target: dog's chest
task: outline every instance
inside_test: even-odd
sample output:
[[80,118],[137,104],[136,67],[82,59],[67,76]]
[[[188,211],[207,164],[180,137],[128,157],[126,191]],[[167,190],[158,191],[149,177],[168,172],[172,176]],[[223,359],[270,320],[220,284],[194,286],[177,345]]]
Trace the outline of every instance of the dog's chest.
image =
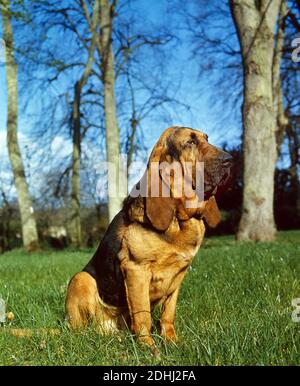
[[150,285],[150,301],[156,303],[176,290],[180,285],[192,260],[199,248],[203,238],[205,229],[202,221],[192,219],[180,229],[171,231],[164,236],[155,232],[144,231],[143,228],[135,228],[127,235],[130,247],[130,254],[135,261],[140,264],[147,265],[151,271],[152,277]]
[[192,260],[192,257],[188,259],[182,256],[178,255],[174,255],[173,257],[168,259],[169,260],[165,264],[161,263],[155,263],[151,265],[151,270],[152,276],[149,293],[151,303],[157,302],[173,293],[180,285]]

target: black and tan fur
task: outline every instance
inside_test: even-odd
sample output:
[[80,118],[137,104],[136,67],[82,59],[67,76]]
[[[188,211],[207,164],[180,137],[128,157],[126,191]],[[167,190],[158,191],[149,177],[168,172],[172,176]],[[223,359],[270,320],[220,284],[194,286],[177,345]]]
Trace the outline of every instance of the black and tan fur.
[[[149,177],[151,162],[176,161],[181,163],[203,161],[205,169],[205,193],[204,200],[198,203],[198,208],[186,208],[186,196],[176,197],[172,196],[173,182],[170,182],[171,197],[151,197],[151,191],[148,197],[128,197],[124,202],[123,208],[110,224],[96,252],[85,268],[71,279],[67,292],[66,305],[66,316],[72,328],[80,328],[86,326],[90,320],[94,322],[102,333],[109,333],[118,330],[128,324],[140,341],[154,347],[154,343],[151,333],[151,311],[155,305],[162,304],[161,325],[161,333],[166,339],[176,341],[176,335],[174,324],[175,311],[180,287],[190,265],[202,242],[205,231],[205,224],[215,227],[221,219],[214,195],[217,189],[225,189],[230,169],[230,155],[209,144],[207,136],[201,132],[186,127],[171,127],[164,132],[152,151],[145,175]],[[166,183],[160,175],[160,186]],[[192,199],[198,201],[196,194]],[[183,165],[181,173],[185,173]]]

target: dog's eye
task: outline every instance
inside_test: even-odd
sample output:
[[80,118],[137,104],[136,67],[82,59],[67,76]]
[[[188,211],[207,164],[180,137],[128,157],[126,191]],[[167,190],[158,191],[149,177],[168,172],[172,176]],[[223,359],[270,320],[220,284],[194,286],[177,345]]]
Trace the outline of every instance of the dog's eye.
[[187,145],[196,145],[196,140],[194,139],[190,139],[187,143]]

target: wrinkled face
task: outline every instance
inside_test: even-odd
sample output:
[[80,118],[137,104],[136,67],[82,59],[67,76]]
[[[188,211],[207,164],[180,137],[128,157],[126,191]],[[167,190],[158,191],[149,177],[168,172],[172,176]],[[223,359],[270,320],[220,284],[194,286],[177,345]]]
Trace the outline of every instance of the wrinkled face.
[[212,195],[216,194],[218,190],[225,189],[228,184],[230,177],[230,171],[232,164],[232,159],[231,155],[220,149],[208,143],[208,136],[204,133],[190,128],[182,127],[174,127],[169,132],[166,139],[167,151],[172,159],[179,162],[183,165],[188,162],[193,164],[193,188],[195,187],[196,175],[196,162],[204,162],[204,190],[205,198],[208,198]]

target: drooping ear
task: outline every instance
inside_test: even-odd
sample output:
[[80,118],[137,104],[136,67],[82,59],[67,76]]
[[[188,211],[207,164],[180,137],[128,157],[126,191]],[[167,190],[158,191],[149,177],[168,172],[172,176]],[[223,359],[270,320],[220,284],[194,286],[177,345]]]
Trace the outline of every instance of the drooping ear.
[[174,216],[175,210],[175,202],[173,198],[169,197],[147,197],[146,202],[146,212],[147,216],[155,228],[160,231],[166,231],[168,228]]
[[[148,186],[148,195],[146,198],[146,214],[148,218],[152,224],[157,230],[162,231],[166,231],[168,228],[174,216],[176,207],[175,203],[175,199],[172,197],[163,197],[163,191],[170,192],[170,188],[162,178],[159,170],[159,166],[160,158],[154,157],[153,156],[152,160],[155,164],[153,169],[151,169],[151,158],[148,167],[148,176],[147,180]],[[155,184],[156,194],[151,190]],[[155,174],[157,178],[153,178]]]
[[220,223],[221,219],[221,214],[214,196],[213,196],[209,198],[209,199],[205,204],[205,206],[202,212],[202,216],[203,216],[206,222],[210,227],[214,228]]
[[[159,165],[166,153],[166,140],[169,129],[163,133],[153,150],[150,157],[147,170],[148,195],[146,199],[146,214],[153,226],[155,228],[160,231],[166,231],[168,228],[174,216],[176,207],[174,198],[170,197],[163,197],[163,186],[167,192],[170,188],[161,177],[161,174],[159,170]],[[152,187],[153,182],[158,184],[156,194],[153,196]],[[155,174],[156,178],[153,178]]]

